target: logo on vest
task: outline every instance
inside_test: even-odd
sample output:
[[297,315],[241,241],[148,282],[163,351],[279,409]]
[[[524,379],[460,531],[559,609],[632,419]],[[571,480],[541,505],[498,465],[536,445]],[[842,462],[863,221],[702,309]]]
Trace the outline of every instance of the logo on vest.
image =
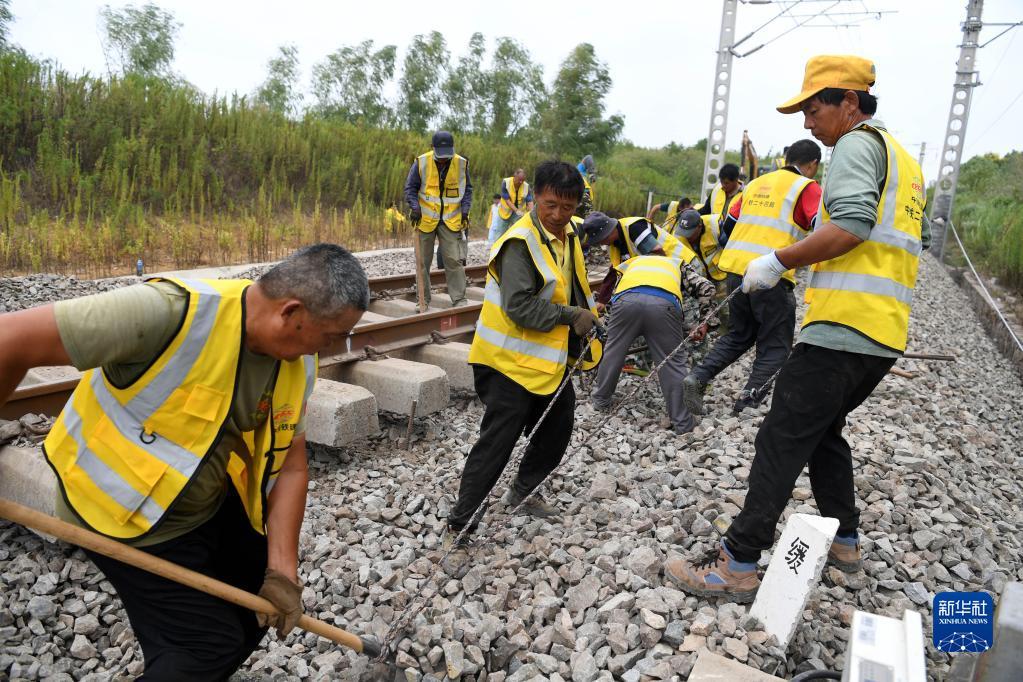
[[274,429],[279,431],[287,429],[294,430],[296,425],[292,423],[295,413],[294,407],[290,403],[286,403],[274,412],[273,417],[273,421]]

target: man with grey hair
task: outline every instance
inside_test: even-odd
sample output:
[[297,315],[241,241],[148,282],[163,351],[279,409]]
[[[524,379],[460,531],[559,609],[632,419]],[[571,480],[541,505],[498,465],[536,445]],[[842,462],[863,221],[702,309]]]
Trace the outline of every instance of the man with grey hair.
[[258,645],[270,624],[282,640],[302,616],[301,589],[297,576],[298,546],[308,483],[303,414],[316,377],[316,353],[345,338],[369,304],[367,276],[353,255],[338,245],[318,244],[297,251],[256,281],[155,278],[114,291],[0,315],[0,405],[34,366],[71,365],[86,372],[42,447],[58,481],[57,514],[68,521],[267,598],[280,610],[274,617],[257,614],[136,568],[87,551],[119,594],[144,654],[146,679],[227,679]]

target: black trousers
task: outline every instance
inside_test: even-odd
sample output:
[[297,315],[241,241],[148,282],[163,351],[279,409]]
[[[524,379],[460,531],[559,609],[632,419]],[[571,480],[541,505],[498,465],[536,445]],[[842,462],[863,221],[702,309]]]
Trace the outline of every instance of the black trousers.
[[[783,279],[773,288],[748,294],[739,292],[729,302],[729,329],[727,334],[719,339],[701,362],[693,369],[693,373],[702,383],[706,383],[737,360],[752,346],[756,344],[756,355],[745,389],[760,389],[784,362],[792,347],[795,323],[795,301],[792,284]],[[726,282],[729,293],[741,286],[742,277],[729,273]]]
[[847,415],[868,397],[894,363],[895,359],[833,350],[808,344],[798,344],[779,375],[770,409],[757,434],[748,490],[743,508],[726,533],[728,546],[740,561],[757,561],[761,551],[772,547],[776,527],[801,471],[808,464],[812,491],[821,515],[839,519],[839,534],[849,534],[857,530],[860,516],[855,504],[852,453],[842,434]]
[[[243,663],[264,637],[267,629],[259,627],[253,612],[129,565],[86,550],[89,556],[116,589],[144,654],[145,670],[140,679],[156,681],[201,680],[225,680]],[[180,537],[140,549],[154,555],[254,593],[261,589],[267,558],[266,538],[252,529],[237,495],[232,487],[217,514],[200,527]]]
[[[512,453],[520,435],[532,429],[554,395],[543,396],[531,393],[503,374],[485,365],[473,365],[475,390],[485,406],[479,438],[468,455],[460,482],[458,499],[448,521],[450,527],[459,531],[467,525],[476,509],[489,493],[499,478]],[[568,446],[574,424],[575,393],[570,382],[563,391],[526,449],[513,485],[520,494],[528,494],[559,464]]]

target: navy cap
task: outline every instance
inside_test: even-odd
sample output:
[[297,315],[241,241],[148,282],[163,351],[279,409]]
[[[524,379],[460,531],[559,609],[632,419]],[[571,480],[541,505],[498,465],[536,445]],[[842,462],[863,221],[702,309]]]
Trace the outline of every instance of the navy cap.
[[454,142],[452,134],[446,131],[437,131],[432,138],[432,145],[434,152],[435,158],[446,159],[454,157]]
[[582,227],[585,236],[584,243],[589,246],[598,244],[607,239],[618,226],[618,220],[614,219],[599,211],[595,211],[588,214],[583,222]]

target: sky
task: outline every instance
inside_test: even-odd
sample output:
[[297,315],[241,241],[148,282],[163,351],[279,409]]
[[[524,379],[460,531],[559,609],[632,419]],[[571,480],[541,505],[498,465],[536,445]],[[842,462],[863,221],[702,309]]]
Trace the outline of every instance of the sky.
[[[282,44],[297,45],[306,87],[313,65],[340,47],[371,39],[379,45],[397,44],[399,65],[413,34],[442,31],[454,59],[463,52],[473,31],[491,38],[507,35],[519,41],[542,67],[548,84],[574,45],[588,41],[608,67],[614,84],[606,100],[607,112],[625,116],[624,137],[641,146],[659,147],[673,141],[688,146],[707,136],[721,19],[720,0],[695,0],[568,3],[522,0],[515,4],[449,1],[428,11],[429,3],[308,0],[153,0],[181,22],[173,70],[207,93],[250,93],[265,79],[267,62]],[[783,8],[778,4],[738,4],[736,37],[740,38],[767,24],[736,49],[741,52],[767,43],[753,54],[734,61],[726,146],[736,150],[746,129],[761,156],[808,135],[800,115],[781,116],[774,107],[799,92],[806,60],[814,54],[857,54],[876,62],[879,116],[912,155],[925,143],[924,173],[929,183],[936,175],[949,109],[967,0],[803,0],[786,15],[771,21]],[[72,73],[105,73],[99,9],[106,4],[121,6],[120,0],[14,0],[10,39],[34,56],[50,58]],[[1023,30],[1020,26],[978,52],[977,65],[983,85],[975,90],[963,157],[1023,149],[1023,78]],[[987,22],[1023,21],[1023,0],[986,0],[982,19]],[[985,27],[980,42],[991,39],[1003,28]],[[865,9],[885,13],[868,17],[841,14]],[[828,18],[811,18],[823,9],[832,13]],[[833,24],[861,22],[845,29]]]

